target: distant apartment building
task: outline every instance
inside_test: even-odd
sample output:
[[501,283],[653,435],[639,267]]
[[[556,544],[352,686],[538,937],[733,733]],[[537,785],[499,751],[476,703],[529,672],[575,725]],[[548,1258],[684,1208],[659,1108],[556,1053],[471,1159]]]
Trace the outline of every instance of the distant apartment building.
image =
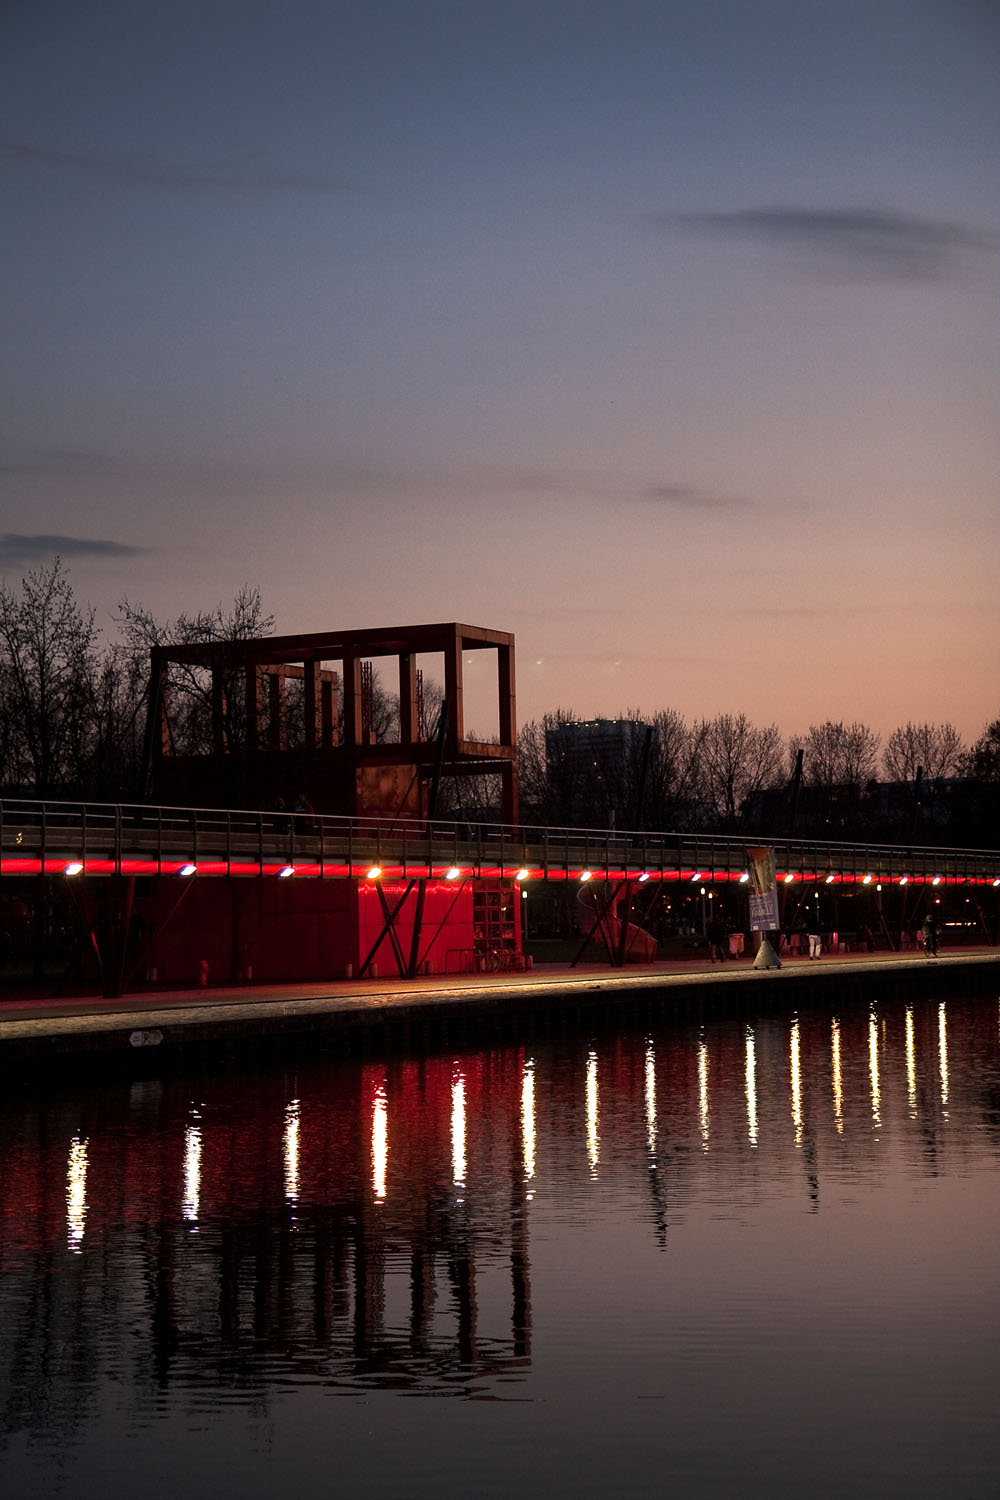
[[629,797],[637,782],[637,771],[647,727],[642,720],[596,718],[583,721],[564,722],[546,730],[546,772],[550,793],[560,816],[567,822],[590,826],[628,826],[630,819]]

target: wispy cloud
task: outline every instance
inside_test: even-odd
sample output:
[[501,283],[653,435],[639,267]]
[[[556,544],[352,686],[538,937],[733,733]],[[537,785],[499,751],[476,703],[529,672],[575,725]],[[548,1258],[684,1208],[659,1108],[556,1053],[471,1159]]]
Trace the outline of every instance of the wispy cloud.
[[0,139],[0,163],[27,165],[88,174],[134,186],[179,190],[226,190],[328,193],[350,191],[355,185],[327,177],[295,172],[272,165],[261,154],[247,154],[215,161],[170,162],[148,155],[109,156],[90,152],[77,152]]
[[744,500],[712,494],[687,485],[675,484],[660,484],[646,487],[641,493],[642,498],[670,508],[692,512],[729,511],[746,508],[750,503]]
[[0,475],[24,476],[31,475],[74,475],[104,472],[111,466],[107,455],[98,453],[55,446],[35,446],[7,455],[0,455]]
[[752,208],[729,212],[650,216],[650,221],[661,229],[676,226],[732,238],[751,238],[808,255],[815,267],[875,280],[932,280],[955,275],[966,267],[969,257],[997,253],[997,238],[968,225],[871,208],[844,207],[821,210],[793,206]]
[[0,569],[28,567],[49,561],[56,556],[66,559],[83,558],[129,558],[143,555],[148,549],[131,546],[107,539],[74,537],[56,534],[42,534],[30,535],[4,532],[0,537]]

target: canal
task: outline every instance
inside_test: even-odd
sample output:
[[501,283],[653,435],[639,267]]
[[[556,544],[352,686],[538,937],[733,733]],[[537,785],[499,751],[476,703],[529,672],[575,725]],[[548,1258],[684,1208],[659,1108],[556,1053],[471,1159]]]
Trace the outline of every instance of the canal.
[[284,1493],[374,1497],[821,1496],[994,1497],[1000,1487],[1000,1291],[1000,1006],[996,993],[862,998],[830,989],[792,1011],[761,1004],[632,1027],[562,1028],[529,1043],[347,1058],[328,1054],[86,1081],[87,1060],[46,1083],[7,1078],[0,1108],[0,1489],[7,1500],[31,1496],[265,1498]]

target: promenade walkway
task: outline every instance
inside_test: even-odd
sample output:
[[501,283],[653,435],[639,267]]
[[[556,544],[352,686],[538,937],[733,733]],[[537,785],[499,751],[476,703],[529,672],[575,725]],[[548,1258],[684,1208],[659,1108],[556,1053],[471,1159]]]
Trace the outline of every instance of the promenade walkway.
[[913,977],[925,985],[934,969],[950,982],[966,971],[995,969],[1000,983],[1000,949],[985,946],[945,949],[937,960],[913,953],[833,954],[814,962],[798,956],[783,959],[781,970],[754,971],[748,958],[713,965],[703,956],[609,971],[606,965],[542,965],[524,973],[436,976],[406,982],[393,978],[151,991],[111,1000],[98,996],[0,998],[0,1064],[26,1052],[96,1050],[158,1046],[169,1040],[195,1043],[294,1031],[434,1021],[474,1013],[555,1009],[655,994],[714,991],[723,999],[726,986],[770,986],[774,995],[790,996],[787,985]]

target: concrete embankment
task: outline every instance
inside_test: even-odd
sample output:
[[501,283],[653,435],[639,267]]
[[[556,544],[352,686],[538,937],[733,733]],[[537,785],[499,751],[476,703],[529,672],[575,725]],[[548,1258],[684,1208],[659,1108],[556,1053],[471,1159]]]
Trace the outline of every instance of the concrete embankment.
[[7,1072],[82,1060],[144,1070],[251,1051],[444,1045],[527,1038],[577,1020],[597,1026],[684,1014],[710,1014],[765,1003],[778,1011],[825,998],[835,991],[848,1004],[892,995],[938,996],[961,990],[1000,987],[1000,951],[984,948],[943,954],[937,961],[914,955],[852,955],[813,962],[791,959],[778,971],[755,972],[746,961],[711,967],[704,961],[613,970],[606,967],[538,968],[527,973],[426,978],[414,981],[374,980],[148,993],[111,1000],[94,997],[13,1000],[0,1003],[0,1068]]

